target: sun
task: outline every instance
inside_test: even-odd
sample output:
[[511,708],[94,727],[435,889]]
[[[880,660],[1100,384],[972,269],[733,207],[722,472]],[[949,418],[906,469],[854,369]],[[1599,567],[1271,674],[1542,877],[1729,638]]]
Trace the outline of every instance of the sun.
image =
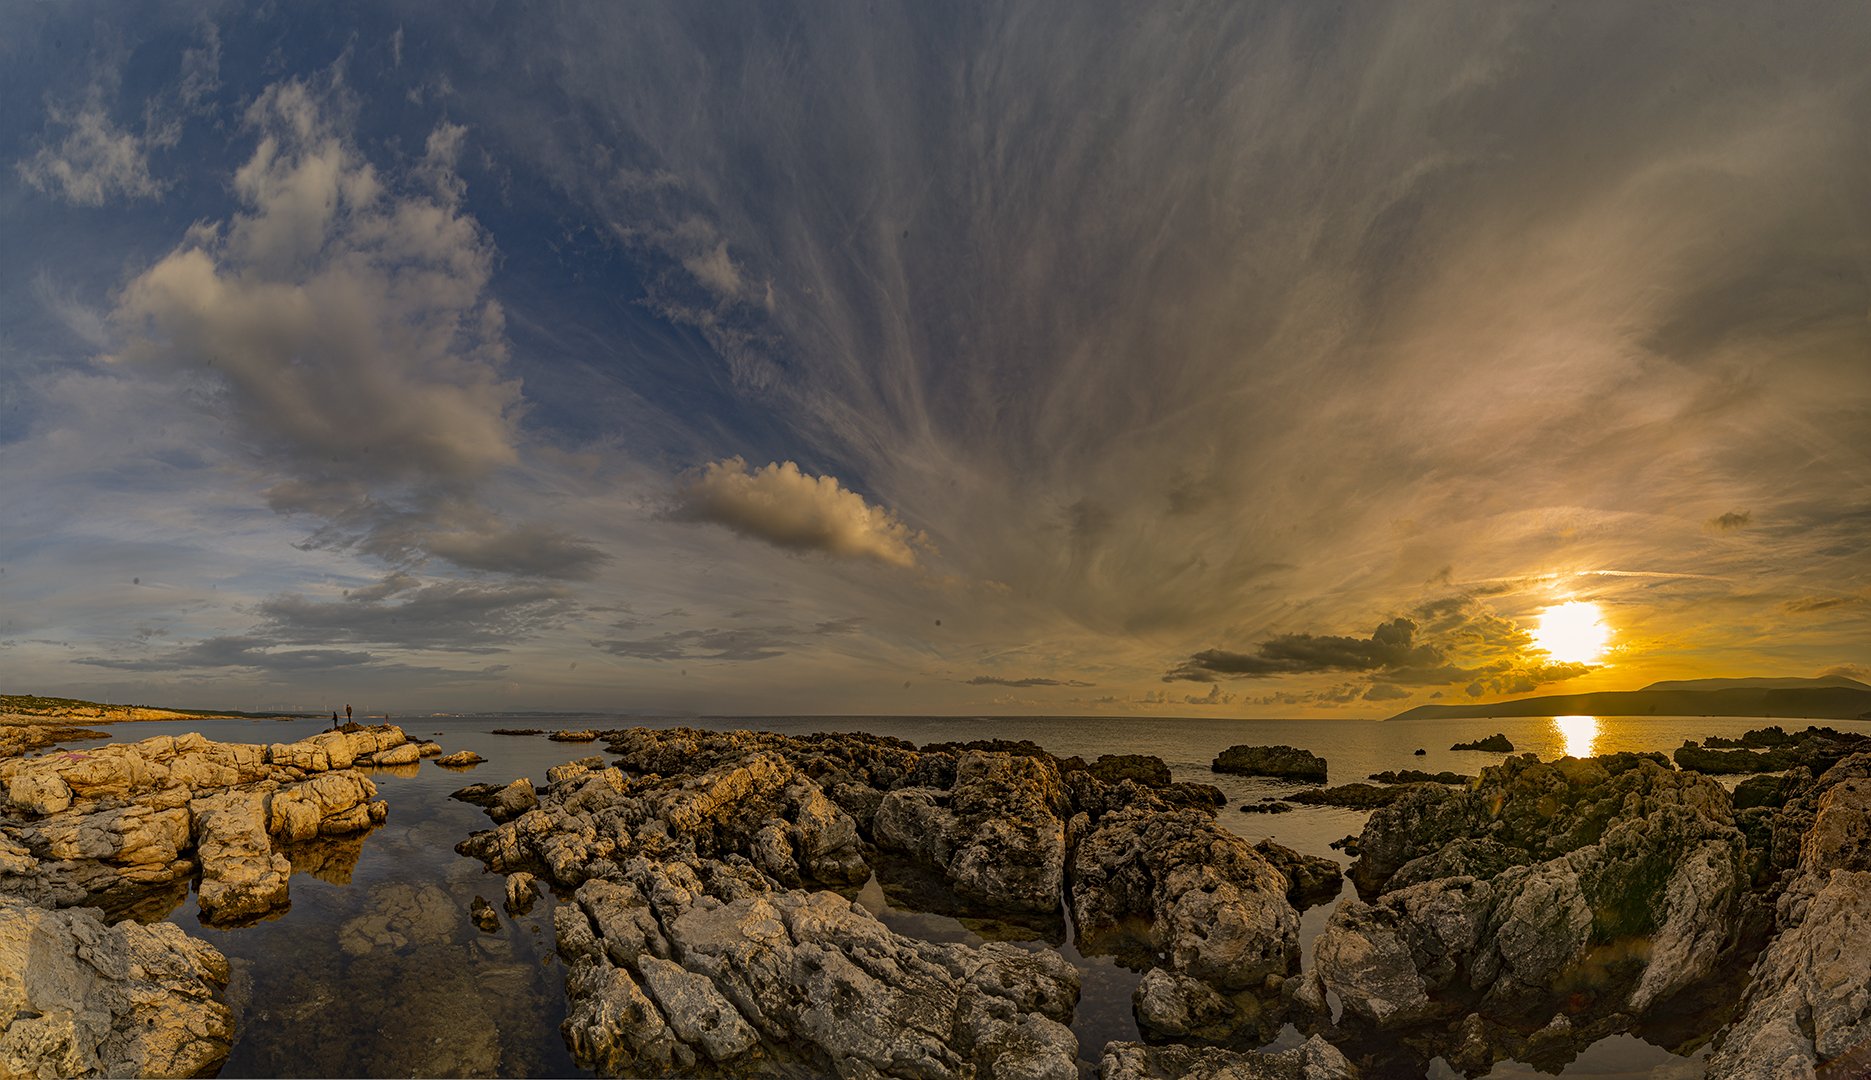
[[1583,601],[1570,601],[1546,609],[1537,616],[1536,627],[1532,632],[1534,646],[1547,652],[1554,662],[1595,663],[1603,656],[1611,632],[1602,620],[1602,612],[1597,604]]

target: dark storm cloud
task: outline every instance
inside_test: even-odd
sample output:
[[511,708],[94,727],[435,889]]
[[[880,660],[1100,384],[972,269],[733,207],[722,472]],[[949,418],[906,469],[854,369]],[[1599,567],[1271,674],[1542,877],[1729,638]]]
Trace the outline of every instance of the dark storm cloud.
[[1706,523],[1712,528],[1719,531],[1730,531],[1746,527],[1752,523],[1752,513],[1745,511],[1729,511],[1711,519]]
[[1415,643],[1416,623],[1404,616],[1379,625],[1368,639],[1303,633],[1280,635],[1261,643],[1253,653],[1239,653],[1216,649],[1199,652],[1164,676],[1165,681],[1183,680],[1211,682],[1219,677],[1238,678],[1340,671],[1365,671],[1433,666],[1440,662],[1443,654],[1434,647]]
[[983,686],[999,686],[1015,688],[1048,687],[1089,687],[1096,684],[1078,680],[1063,680],[1045,677],[1012,678],[984,675],[978,675],[966,681],[968,685]]
[[1274,636],[1247,653],[1215,649],[1197,653],[1163,676],[1163,681],[1217,682],[1222,679],[1298,676],[1335,672],[1358,672],[1364,680],[1321,690],[1279,692],[1259,699],[1262,704],[1342,705],[1356,700],[1397,701],[1410,697],[1410,687],[1465,686],[1469,695],[1527,693],[1541,686],[1577,678],[1593,670],[1587,663],[1548,663],[1543,652],[1533,651],[1533,639],[1524,629],[1490,609],[1472,591],[1422,602],[1405,615],[1380,624],[1369,638],[1298,633]]

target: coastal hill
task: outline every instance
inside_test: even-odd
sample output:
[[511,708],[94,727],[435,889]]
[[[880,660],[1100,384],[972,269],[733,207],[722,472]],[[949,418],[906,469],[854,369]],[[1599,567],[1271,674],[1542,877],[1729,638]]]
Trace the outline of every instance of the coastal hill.
[[1805,719],[1871,719],[1871,686],[1842,676],[1814,678],[1747,678],[1657,682],[1636,691],[1611,691],[1531,697],[1489,703],[1419,706],[1389,717],[1390,721],[1568,715],[1633,716],[1734,716]]
[[29,725],[223,718],[265,719],[287,718],[285,714],[155,708],[146,706],[109,704],[77,699],[31,695],[0,695],[0,724]]

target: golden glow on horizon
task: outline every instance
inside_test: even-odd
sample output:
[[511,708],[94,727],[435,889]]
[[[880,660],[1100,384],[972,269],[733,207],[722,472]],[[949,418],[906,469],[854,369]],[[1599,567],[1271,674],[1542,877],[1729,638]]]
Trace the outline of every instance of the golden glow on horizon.
[[1603,656],[1611,632],[1603,622],[1601,610],[1597,604],[1583,601],[1570,601],[1546,609],[1539,614],[1536,627],[1531,634],[1535,647],[1546,651],[1555,662],[1595,663]]
[[1564,743],[1564,751],[1567,756],[1579,758],[1592,756],[1596,737],[1598,733],[1598,721],[1595,716],[1583,715],[1554,716],[1553,723]]

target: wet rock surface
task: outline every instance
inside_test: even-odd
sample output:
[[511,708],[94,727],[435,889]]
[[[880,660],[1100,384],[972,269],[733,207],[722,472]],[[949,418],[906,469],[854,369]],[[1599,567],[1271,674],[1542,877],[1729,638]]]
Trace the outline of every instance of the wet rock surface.
[[1224,749],[1211,764],[1212,772],[1322,782],[1327,780],[1328,765],[1325,759],[1308,751],[1284,745],[1263,746],[1237,745]]
[[[1045,918],[1063,929],[1062,898],[1069,904],[1081,951],[1115,955],[1168,989],[1134,1000],[1140,1016],[1174,1030],[1173,1010],[1199,1008],[1203,1038],[1264,1043],[1285,1005],[1278,987],[1296,969],[1298,917],[1288,891],[1322,888],[1323,868],[1282,848],[1291,876],[1213,820],[1218,801],[1206,786],[1170,784],[1154,758],[1063,763],[1030,744],[969,743],[917,749],[904,741],[860,735],[806,736],[638,729],[609,737],[612,757],[554,767],[533,808],[458,846],[499,873],[533,875],[574,898],[557,909],[556,928],[572,1007],[563,1031],[579,1062],[606,1074],[815,1071],[838,1061],[842,1076],[1078,1076],[1079,1046],[1069,1027],[1078,995],[1077,970],[1051,949],[994,942],[979,946],[921,942],[893,933],[848,897],[872,872],[902,866],[963,911],[984,917]],[[469,793],[497,817],[496,790],[485,786]]]

